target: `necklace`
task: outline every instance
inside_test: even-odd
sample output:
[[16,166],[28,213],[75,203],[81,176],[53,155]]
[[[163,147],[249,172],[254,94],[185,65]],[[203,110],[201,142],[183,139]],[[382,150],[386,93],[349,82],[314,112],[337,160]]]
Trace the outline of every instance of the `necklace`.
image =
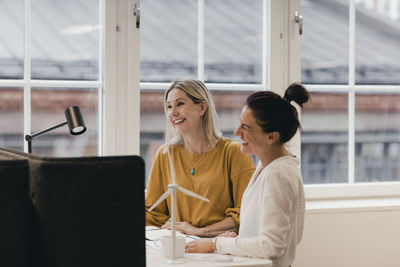
[[206,153],[202,153],[202,155],[198,161],[193,165],[192,164],[189,158],[186,147],[185,148],[185,154],[191,168],[190,173],[192,175],[196,174],[195,173],[195,169],[201,161],[203,158],[205,154]]

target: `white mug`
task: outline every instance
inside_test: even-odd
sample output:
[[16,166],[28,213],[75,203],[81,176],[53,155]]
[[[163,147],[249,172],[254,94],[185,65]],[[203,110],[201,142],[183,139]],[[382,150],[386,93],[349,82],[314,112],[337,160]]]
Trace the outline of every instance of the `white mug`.
[[[163,250],[163,254],[165,258],[172,258],[172,237],[170,236],[162,236],[161,241]],[[175,258],[184,257],[185,248],[186,242],[186,238],[181,236],[176,236],[175,243],[176,243],[175,250]]]

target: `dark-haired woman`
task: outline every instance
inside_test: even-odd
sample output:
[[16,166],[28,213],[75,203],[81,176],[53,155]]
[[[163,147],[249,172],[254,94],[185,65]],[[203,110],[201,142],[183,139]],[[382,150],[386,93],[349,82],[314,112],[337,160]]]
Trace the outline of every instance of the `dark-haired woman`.
[[274,266],[289,266],[294,262],[296,245],[301,241],[303,231],[305,208],[304,191],[298,159],[289,153],[285,145],[295,134],[300,127],[297,110],[290,102],[295,101],[299,106],[308,101],[309,95],[305,88],[299,84],[292,84],[286,91],[283,98],[272,92],[268,91],[256,92],[249,96],[240,116],[240,125],[234,133],[241,138],[241,149],[243,153],[257,155],[259,163],[248,185],[242,198],[239,235],[232,233],[225,233],[213,239],[200,239],[187,244],[186,252],[210,252],[214,251],[236,255],[266,258],[272,260]]

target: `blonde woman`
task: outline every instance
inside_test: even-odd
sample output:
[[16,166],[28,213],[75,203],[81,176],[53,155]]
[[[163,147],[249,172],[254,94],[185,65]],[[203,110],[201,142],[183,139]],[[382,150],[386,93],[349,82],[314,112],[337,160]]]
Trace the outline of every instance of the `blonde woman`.
[[146,225],[152,225],[170,229],[171,198],[167,198],[151,212],[147,211],[166,190],[172,180],[166,151],[169,149],[175,169],[177,184],[209,199],[210,203],[204,202],[177,192],[177,218],[176,229],[186,234],[207,237],[212,237],[227,231],[237,232],[239,225],[241,197],[255,168],[250,156],[240,153],[240,143],[222,137],[217,125],[217,117],[214,105],[209,91],[201,81],[189,79],[174,81],[165,93],[164,100],[165,112],[167,120],[166,143],[158,149],[153,162],[148,183],[145,203],[146,215]]

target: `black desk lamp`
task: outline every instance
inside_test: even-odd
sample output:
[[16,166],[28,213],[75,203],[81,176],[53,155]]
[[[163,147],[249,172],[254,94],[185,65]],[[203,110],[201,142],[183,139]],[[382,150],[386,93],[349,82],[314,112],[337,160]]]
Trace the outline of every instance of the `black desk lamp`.
[[83,120],[82,114],[80,109],[79,106],[71,106],[65,110],[65,114],[67,121],[61,123],[49,128],[34,134],[25,136],[25,139],[28,143],[28,152],[32,154],[32,140],[36,137],[41,135],[45,133],[63,126],[67,124],[68,124],[69,129],[71,135],[78,135],[83,134],[86,130],[85,124]]

